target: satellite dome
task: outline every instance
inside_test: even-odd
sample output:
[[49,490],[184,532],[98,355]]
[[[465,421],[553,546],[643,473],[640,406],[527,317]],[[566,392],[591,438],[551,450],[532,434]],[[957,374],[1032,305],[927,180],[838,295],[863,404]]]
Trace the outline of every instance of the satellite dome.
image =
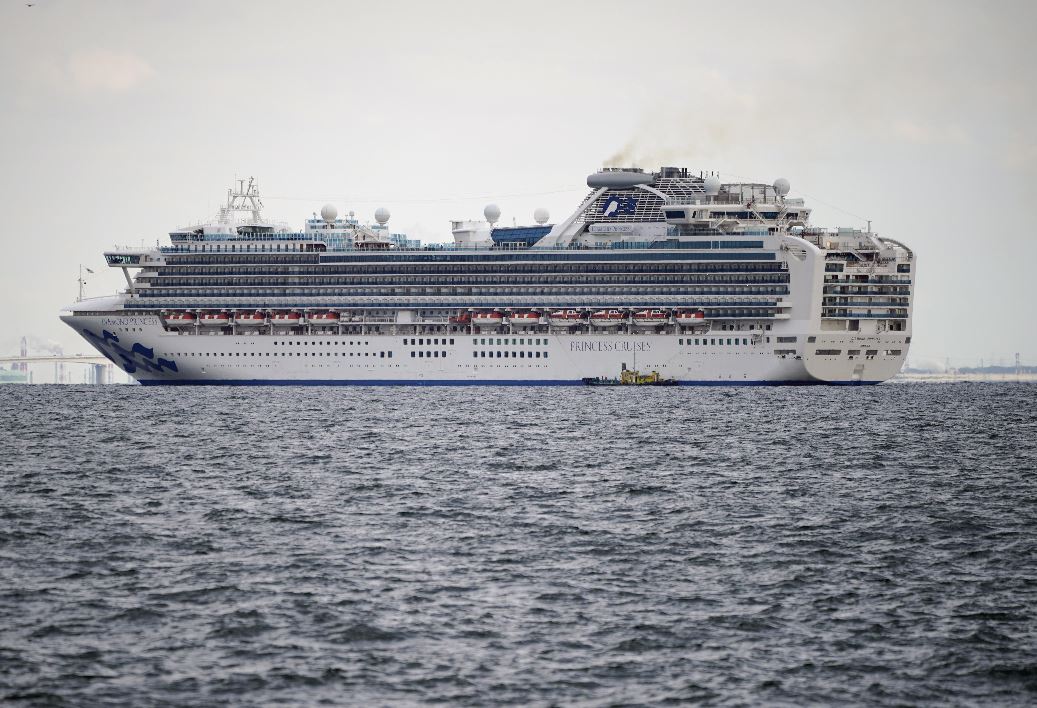
[[788,180],[784,178],[777,178],[773,184],[774,189],[778,195],[784,197],[790,192],[790,184]]
[[321,218],[329,224],[334,222],[338,215],[336,207],[330,203],[324,205],[321,210]]
[[484,216],[487,221],[492,224],[499,220],[501,213],[500,208],[495,204],[489,204],[484,209]]
[[718,194],[721,187],[721,182],[719,178],[714,175],[709,175],[703,181],[703,186],[706,194],[710,196],[714,196]]
[[390,212],[387,208],[383,207],[379,207],[374,213],[375,219],[379,224],[384,225],[389,220],[390,216]]
[[534,220],[539,224],[544,224],[548,221],[550,217],[550,212],[545,208],[541,207],[534,210]]

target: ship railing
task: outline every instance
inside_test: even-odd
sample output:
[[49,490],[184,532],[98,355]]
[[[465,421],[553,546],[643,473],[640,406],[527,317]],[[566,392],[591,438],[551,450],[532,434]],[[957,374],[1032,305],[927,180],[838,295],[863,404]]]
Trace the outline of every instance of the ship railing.
[[[681,196],[670,196],[663,201],[664,206],[675,206],[682,205],[707,207],[711,205],[737,205],[748,206],[750,200],[743,196],[719,194],[712,197],[704,194]],[[771,206],[780,209],[785,205],[779,203],[767,201],[759,202],[753,200],[752,207]],[[803,209],[797,205],[796,209]]]
[[[773,312],[762,313],[758,312],[711,312],[705,308],[701,308],[706,310],[705,322],[709,323],[718,320],[728,320],[732,319],[745,320],[770,320],[787,319],[789,315],[784,315]],[[383,321],[370,320],[349,322],[342,325],[358,326],[394,324],[405,326],[433,324],[425,321],[399,322],[394,319]],[[823,319],[856,319],[857,316],[826,317]],[[670,318],[660,321],[660,324],[675,324],[674,318]],[[903,316],[879,316],[885,319],[907,319]],[[199,331],[216,335],[215,331],[203,329],[199,327]],[[151,312],[158,308],[133,308],[137,310],[145,310]],[[333,325],[320,325],[330,329],[336,327]],[[592,308],[579,308],[587,311]],[[673,306],[666,305],[661,307],[668,308]],[[546,316],[540,319],[545,320]]]
[[[753,305],[738,305],[696,302],[656,302],[649,303],[585,303],[573,302],[547,306],[543,303],[486,303],[472,307],[461,305],[446,305],[438,306],[447,311],[470,310],[490,310],[494,309],[511,310],[537,310],[544,312],[560,309],[573,308],[588,312],[600,309],[613,309],[638,310],[652,308],[679,309],[699,309],[714,317],[748,317],[771,318],[776,316],[780,310],[787,310],[790,305],[762,303]],[[187,310],[192,311],[222,309],[231,309],[227,307],[207,307],[194,304],[190,305],[166,303],[151,305],[130,305],[125,309],[154,311]],[[385,324],[395,322],[395,317],[367,318],[351,318],[348,324]],[[363,311],[383,307],[376,305],[354,303],[350,308],[355,311]],[[263,304],[248,304],[247,309],[268,309]],[[427,302],[417,306],[403,307],[399,309],[415,309],[415,307],[431,307]]]
[[575,295],[545,297],[501,296],[445,298],[409,298],[391,299],[372,297],[364,297],[328,299],[225,297],[216,301],[206,298],[170,298],[166,299],[134,297],[129,298],[129,304],[164,307],[223,308],[247,309],[251,307],[274,309],[323,309],[348,310],[357,305],[364,307],[381,307],[387,309],[409,309],[427,307],[539,307],[570,305],[576,307],[592,307],[609,305],[632,306],[651,305],[662,302],[676,302],[682,307],[700,303],[705,306],[730,307],[773,307],[788,300],[780,296],[749,299],[729,299],[718,297],[691,295],[656,295],[652,296],[630,295]]
[[[848,307],[864,307],[869,308],[873,307],[878,308],[886,307],[903,308],[910,306],[907,302],[885,301],[863,301],[853,300],[855,301],[837,302],[823,302],[823,308],[837,308],[844,309]],[[825,296],[827,301],[829,296]]]
[[[651,298],[680,296],[709,298],[726,297],[745,298],[776,297],[790,294],[788,288],[719,288],[706,290],[694,287],[672,287],[653,290],[646,288],[628,288],[626,293],[620,290],[605,290],[587,293],[592,288],[583,288],[584,292],[568,293],[558,290],[554,294],[538,293],[534,289],[502,288],[497,292],[458,293],[441,301],[453,301],[459,298],[514,297],[562,298],[567,299],[573,295],[582,296],[592,295],[603,297],[640,297]],[[173,288],[151,283],[139,283],[135,285],[143,291],[137,295],[142,298],[185,299],[218,298],[223,299],[266,299],[274,301],[293,301],[299,298],[373,298],[390,299],[396,297],[423,298],[435,298],[434,295],[415,293],[405,295],[394,293],[375,293],[360,291],[342,291],[331,294],[319,291],[327,289],[315,286],[312,293],[300,288],[288,293],[258,290],[247,293],[234,293],[209,290],[190,294],[168,292],[175,289],[182,290],[187,288]],[[837,293],[825,291],[824,295],[852,296],[859,293]],[[899,295],[897,293],[875,293],[886,297]]]
[[909,315],[901,313],[884,313],[880,314],[850,313],[826,313],[822,311],[822,319],[907,319]]
[[[672,249],[653,247],[654,244],[667,239],[662,238],[651,241],[621,241],[590,244],[572,243],[565,247],[519,248],[496,246],[490,248],[449,244],[433,244],[417,247],[395,247],[383,250],[345,247],[319,251],[299,250],[290,250],[262,247],[215,250],[210,247],[204,249],[197,246],[161,246],[157,250],[163,254],[239,255],[244,254],[294,255],[315,253],[326,254],[361,253],[389,254],[394,253],[425,253],[448,252],[481,253],[521,253],[532,251],[541,253],[583,251],[629,250],[675,250],[682,251],[686,249]],[[741,237],[766,236],[766,233],[754,233],[748,232],[736,234]],[[206,242],[206,246],[221,242]]]

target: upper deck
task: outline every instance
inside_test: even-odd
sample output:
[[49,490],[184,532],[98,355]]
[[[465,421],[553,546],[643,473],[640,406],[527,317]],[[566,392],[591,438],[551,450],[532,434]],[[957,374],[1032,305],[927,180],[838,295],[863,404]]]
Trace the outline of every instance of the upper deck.
[[[820,229],[809,225],[810,211],[802,200],[788,197],[789,182],[724,184],[714,175],[693,175],[679,168],[664,168],[656,173],[609,169],[587,178],[591,192],[572,215],[555,224],[547,224],[547,211],[537,210],[537,226],[496,227],[501,211],[491,204],[485,211],[486,221],[454,221],[454,243],[422,245],[388,229],[388,210],[378,209],[374,224],[362,224],[352,211],[342,219],[331,204],[312,216],[301,231],[263,221],[255,183],[228,193],[228,202],[214,223],[172,231],[170,246],[106,252],[109,265],[124,269],[127,281],[125,308],[152,311],[234,309],[312,309],[384,311],[430,308],[457,312],[487,308],[698,308],[716,319],[771,321],[792,316],[796,309],[835,319],[872,318],[903,320],[909,316],[913,253],[902,244],[859,229]],[[236,222],[230,216],[243,209],[248,216]]]

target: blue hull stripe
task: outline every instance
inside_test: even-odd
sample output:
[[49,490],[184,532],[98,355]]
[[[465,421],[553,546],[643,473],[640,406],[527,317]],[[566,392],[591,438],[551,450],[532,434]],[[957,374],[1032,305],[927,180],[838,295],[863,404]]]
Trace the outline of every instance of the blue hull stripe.
[[[149,386],[178,385],[253,386],[584,386],[582,380],[385,380],[379,379],[359,380],[220,380],[202,379],[204,380],[141,380],[140,384]],[[813,381],[771,381],[767,380],[751,381],[679,381],[680,386],[795,386],[828,385],[876,385],[882,381],[837,381],[833,382]]]

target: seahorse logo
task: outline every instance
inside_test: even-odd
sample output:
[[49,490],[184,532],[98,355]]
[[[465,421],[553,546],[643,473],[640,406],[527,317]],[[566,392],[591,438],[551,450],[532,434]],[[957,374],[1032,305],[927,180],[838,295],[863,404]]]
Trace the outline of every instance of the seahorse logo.
[[623,215],[634,215],[636,211],[637,199],[633,197],[610,197],[605,202],[602,208],[602,216],[605,217]]

